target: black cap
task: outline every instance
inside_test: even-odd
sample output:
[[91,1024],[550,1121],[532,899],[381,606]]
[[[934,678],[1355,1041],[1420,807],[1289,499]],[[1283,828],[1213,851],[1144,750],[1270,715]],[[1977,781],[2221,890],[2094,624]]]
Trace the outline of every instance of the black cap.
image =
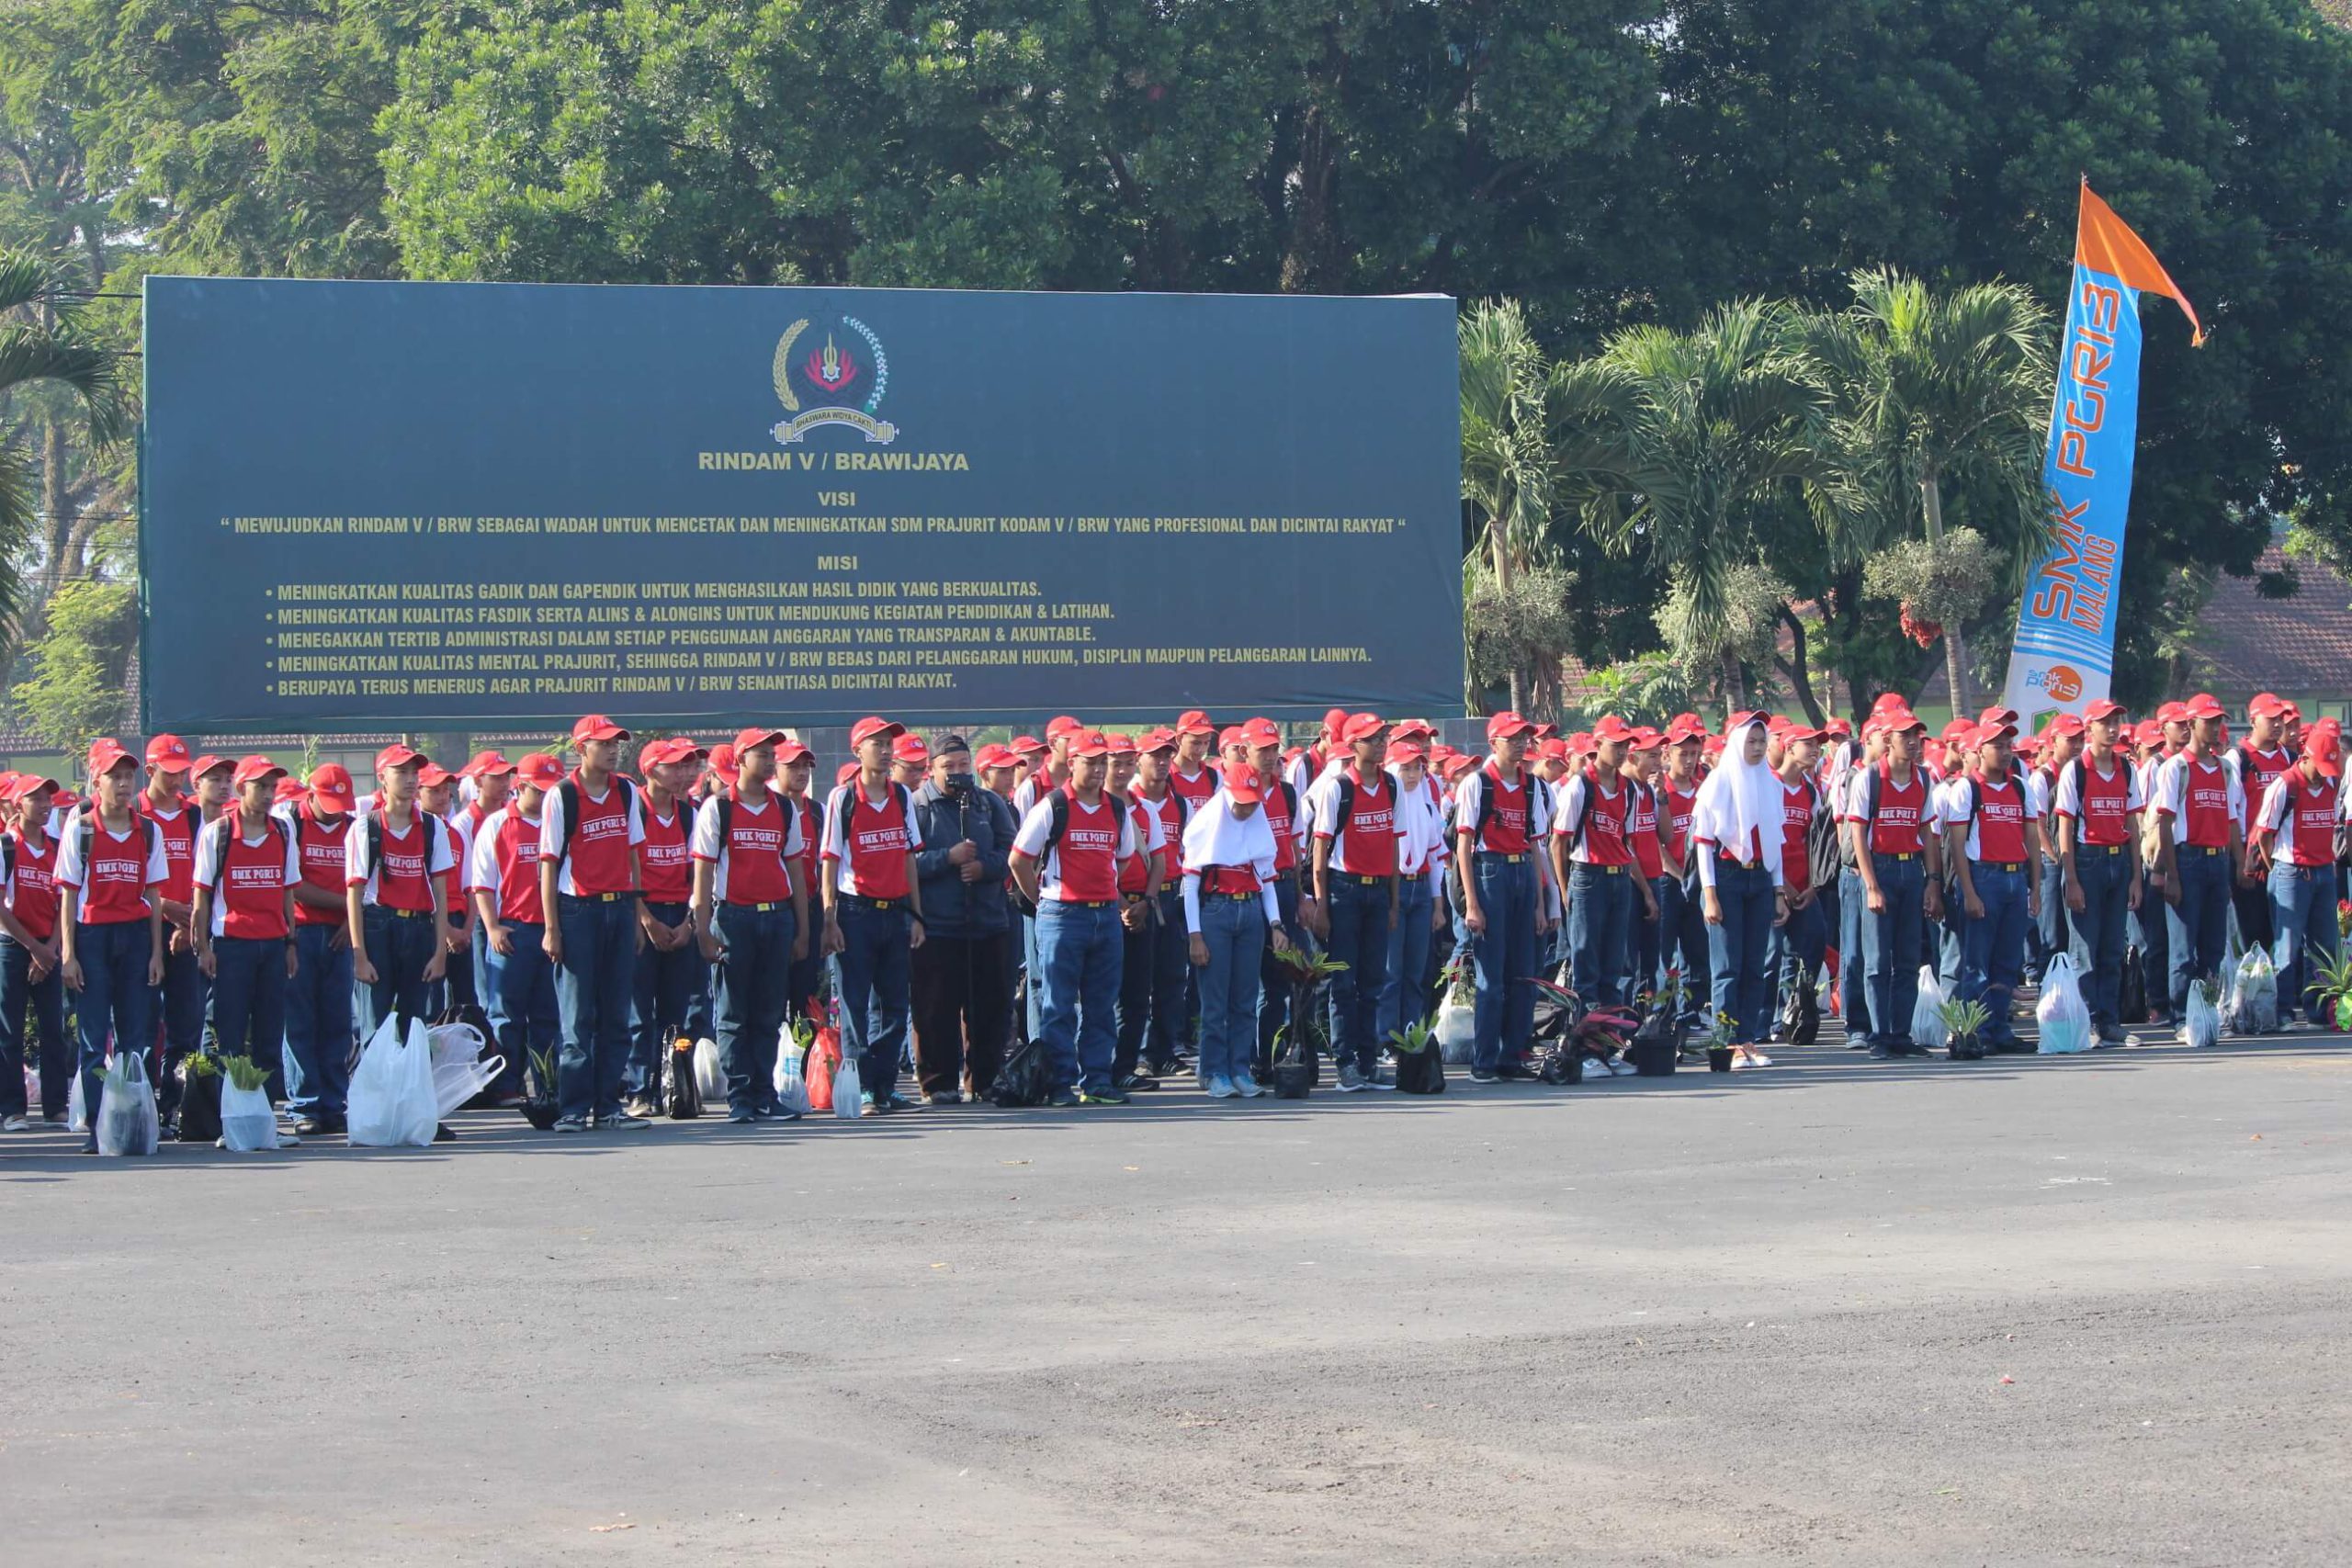
[[971,749],[966,737],[956,732],[946,732],[936,736],[930,742],[929,750],[933,756],[956,750],[967,750]]

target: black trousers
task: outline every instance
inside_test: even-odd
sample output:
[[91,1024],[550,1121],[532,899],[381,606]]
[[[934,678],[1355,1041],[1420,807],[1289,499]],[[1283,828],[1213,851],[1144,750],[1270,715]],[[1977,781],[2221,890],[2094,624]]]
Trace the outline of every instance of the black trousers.
[[930,936],[910,954],[910,1007],[918,1083],[926,1095],[960,1091],[967,1071],[972,1093],[985,1096],[1001,1067],[1012,1002],[1006,953],[1009,932],[967,937]]

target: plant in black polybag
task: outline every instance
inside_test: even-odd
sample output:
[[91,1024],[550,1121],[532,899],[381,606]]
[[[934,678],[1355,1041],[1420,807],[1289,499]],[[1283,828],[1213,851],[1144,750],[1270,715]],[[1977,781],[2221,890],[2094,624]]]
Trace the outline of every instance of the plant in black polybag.
[[177,1139],[182,1143],[210,1144],[221,1137],[220,1110],[222,1085],[220,1060],[209,1052],[192,1053],[181,1065],[182,1092],[179,1105]]

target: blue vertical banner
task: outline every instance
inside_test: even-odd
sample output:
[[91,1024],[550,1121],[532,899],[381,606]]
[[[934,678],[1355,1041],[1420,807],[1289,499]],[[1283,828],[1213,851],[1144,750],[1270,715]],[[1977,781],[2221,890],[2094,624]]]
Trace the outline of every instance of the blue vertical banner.
[[2113,677],[2117,609],[2134,459],[2142,336],[2138,297],[2143,288],[2173,297],[2196,322],[2193,310],[2145,245],[2086,185],[2042,479],[2052,507],[2053,541],[2027,579],[2003,699],[2030,727],[2041,714],[2075,712],[2109,694]]

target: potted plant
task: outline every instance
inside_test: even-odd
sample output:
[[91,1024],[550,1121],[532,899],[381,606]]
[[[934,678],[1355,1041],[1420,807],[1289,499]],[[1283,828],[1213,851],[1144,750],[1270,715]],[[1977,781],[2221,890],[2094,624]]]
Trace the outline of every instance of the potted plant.
[[1437,1044],[1434,1031],[1426,1020],[1403,1030],[1391,1032],[1387,1043],[1396,1061],[1395,1086],[1399,1093],[1424,1095],[1442,1094],[1447,1084],[1441,1052]]
[[227,1081],[220,1101],[221,1145],[237,1153],[277,1148],[279,1142],[274,1112],[266,1093],[268,1070],[246,1055],[232,1055],[221,1064]]
[[532,1051],[528,1053],[526,1093],[519,1109],[526,1121],[536,1130],[544,1132],[551,1130],[560,1113],[555,1054],[551,1051]]
[[1948,1058],[1956,1061],[1984,1059],[1987,1053],[1980,1033],[1990,1020],[1990,1012],[1981,1001],[1955,999],[1944,1002],[1938,1012],[1945,1032]]
[[[1272,1045],[1272,1060],[1266,1065],[1277,1098],[1299,1098],[1319,1082],[1319,1054],[1328,1042],[1322,1021],[1321,992],[1331,976],[1346,971],[1348,965],[1319,953],[1312,954],[1300,946],[1291,946],[1272,954],[1289,974],[1290,1003],[1288,1024],[1277,1032]],[[1286,1066],[1293,1067],[1289,1080],[1300,1084],[1295,1094],[1284,1091]]]
[[1727,1013],[1716,1010],[1708,1015],[1709,1033],[1703,1043],[1709,1072],[1713,1073],[1727,1073],[1733,1070],[1733,1061],[1738,1054],[1738,1047],[1729,1043],[1736,1031],[1736,1021]]
[[1623,1052],[1641,1023],[1634,1011],[1620,1008],[1600,1008],[1586,1013],[1568,1030],[1561,1049],[1547,1055],[1538,1074],[1546,1082],[1574,1085],[1580,1082],[1588,1061],[1604,1068]]
[[221,1136],[220,1111],[222,1083],[219,1058],[208,1051],[198,1051],[187,1056],[181,1067],[183,1091],[177,1115],[177,1138],[179,1142],[210,1144]]
[[1470,1064],[1475,1054],[1476,1024],[1475,1016],[1476,996],[1475,965],[1466,951],[1451,959],[1442,972],[1442,999],[1435,1017],[1432,1032],[1444,1062],[1458,1065]]
[[1639,1076],[1671,1076],[1689,1036],[1689,1026],[1672,995],[1655,993],[1624,1052]]
[[2339,1032],[2352,1032],[2352,951],[2345,951],[2330,964],[2314,964],[2312,980],[2306,987],[2306,994],[2311,999],[2311,1012],[2314,1021],[2324,1022]]

